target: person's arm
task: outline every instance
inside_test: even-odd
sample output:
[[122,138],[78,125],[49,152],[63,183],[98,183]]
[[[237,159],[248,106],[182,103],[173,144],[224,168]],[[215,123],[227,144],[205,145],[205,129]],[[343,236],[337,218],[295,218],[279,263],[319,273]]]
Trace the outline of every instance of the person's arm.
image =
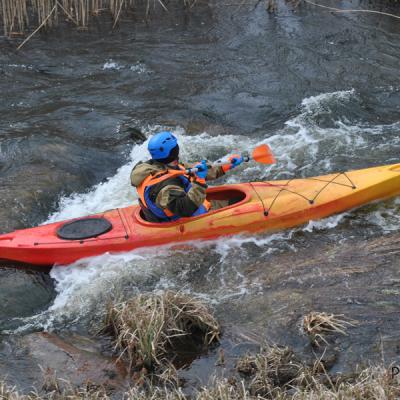
[[171,185],[166,186],[158,193],[156,200],[156,205],[163,209],[167,208],[175,215],[182,217],[191,217],[203,203],[206,198],[206,191],[207,185],[194,181],[187,194],[182,187]]
[[208,172],[206,178],[207,181],[217,179],[222,176],[226,174],[225,173],[222,166],[216,166],[208,165]]
[[[238,166],[244,161],[242,156],[238,154],[234,154],[228,157],[229,162],[230,160],[230,164],[216,165],[214,165],[210,164],[207,160],[206,163],[208,168],[207,175],[205,179],[208,181],[217,179],[224,175],[230,170],[237,167]],[[190,168],[194,166],[191,166],[185,165],[185,168]]]
[[[206,161],[207,167],[208,167],[206,179],[208,181],[217,179],[225,174],[225,173],[222,166],[218,165],[214,166],[208,161]],[[195,164],[190,164],[184,163],[183,166],[187,169],[193,168]]]

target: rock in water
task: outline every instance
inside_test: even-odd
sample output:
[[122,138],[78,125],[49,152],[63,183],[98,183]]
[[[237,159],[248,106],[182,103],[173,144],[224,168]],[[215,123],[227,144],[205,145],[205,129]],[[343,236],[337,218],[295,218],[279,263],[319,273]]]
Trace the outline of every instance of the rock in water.
[[39,382],[44,369],[45,374],[54,375],[59,379],[64,380],[73,386],[78,387],[88,383],[96,385],[103,385],[107,387],[120,388],[124,386],[126,382],[127,372],[122,362],[116,359],[110,358],[103,355],[96,349],[96,344],[91,339],[81,336],[75,335],[70,339],[63,339],[53,334],[41,332],[27,335],[21,338],[21,345],[26,348],[30,356],[38,366],[38,378]]

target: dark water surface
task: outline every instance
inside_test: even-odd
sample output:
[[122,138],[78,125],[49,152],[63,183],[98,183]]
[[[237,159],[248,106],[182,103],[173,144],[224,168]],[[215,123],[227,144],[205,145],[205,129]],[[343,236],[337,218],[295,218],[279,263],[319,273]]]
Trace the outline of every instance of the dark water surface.
[[[0,233],[31,226],[50,219],[67,218],[124,205],[135,200],[127,182],[131,166],[145,156],[145,138],[160,127],[172,128],[181,140],[184,159],[216,158],[235,150],[245,150],[265,141],[271,145],[279,163],[268,169],[253,165],[242,167],[224,180],[232,182],[312,175],[400,161],[400,24],[397,19],[369,14],[335,14],[306,5],[294,10],[281,1],[276,15],[267,14],[264,3],[229,5],[202,2],[189,14],[176,10],[147,24],[125,20],[116,32],[95,23],[87,33],[61,28],[48,35],[36,36],[19,52],[14,41],[0,37]],[[348,337],[339,338],[336,370],[346,370],[366,361],[396,361],[400,343],[398,309],[400,273],[397,256],[400,202],[391,200],[281,234],[234,238],[206,244],[190,250],[165,250],[99,258],[47,273],[32,273],[11,269],[0,269],[0,373],[25,386],[30,386],[29,359],[15,346],[16,333],[45,329],[86,331],[94,315],[102,313],[106,299],[118,292],[128,295],[167,288],[183,288],[210,301],[225,327],[223,345],[229,356],[244,351],[239,339],[251,335],[293,346],[305,355],[311,353],[305,338],[298,333],[301,316],[312,310],[342,313],[360,321]],[[189,380],[209,376],[218,350],[198,359],[186,372]],[[374,2],[341,1],[341,7],[378,9]]]

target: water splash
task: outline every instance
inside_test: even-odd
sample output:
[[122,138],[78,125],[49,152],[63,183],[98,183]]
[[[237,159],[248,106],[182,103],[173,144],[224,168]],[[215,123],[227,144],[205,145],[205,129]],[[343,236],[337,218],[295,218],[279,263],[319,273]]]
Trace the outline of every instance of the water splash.
[[309,221],[307,225],[301,229],[305,232],[309,232],[318,231],[326,229],[332,229],[337,227],[349,214],[347,213],[341,213],[343,214],[336,215],[317,221],[312,221],[314,220]]
[[109,70],[116,71],[123,70],[125,69],[136,73],[139,74],[149,73],[150,72],[146,65],[140,62],[136,62],[136,63],[130,66],[126,66],[116,62],[111,59],[106,62],[102,65],[102,70]]
[[104,64],[102,68],[104,70],[119,70],[123,68],[121,65],[111,60],[110,60],[105,63]]

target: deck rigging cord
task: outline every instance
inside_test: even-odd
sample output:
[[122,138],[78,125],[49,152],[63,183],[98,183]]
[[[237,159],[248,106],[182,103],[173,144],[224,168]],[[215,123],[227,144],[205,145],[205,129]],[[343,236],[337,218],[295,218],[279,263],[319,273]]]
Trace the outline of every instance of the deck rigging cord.
[[[325,183],[311,199],[302,194],[293,190],[291,190],[286,187],[281,187],[274,197],[269,207],[265,207],[264,201],[258,193],[252,183],[249,184],[253,189],[257,195],[262,204],[265,216],[268,216],[273,206],[276,202],[280,195],[284,192],[288,192],[297,195],[307,201],[311,205],[315,204],[315,202],[321,193],[326,189],[332,184],[347,187],[355,191],[356,186],[352,180],[349,177],[346,172],[338,172],[332,179],[328,180],[317,178],[304,178],[304,180],[312,180],[321,182]],[[350,182],[347,184],[340,182],[336,182],[335,180],[343,175]],[[288,186],[295,179],[293,178],[287,181],[283,186]],[[268,181],[262,181],[269,184],[271,183]],[[271,186],[277,186],[276,184]]]

